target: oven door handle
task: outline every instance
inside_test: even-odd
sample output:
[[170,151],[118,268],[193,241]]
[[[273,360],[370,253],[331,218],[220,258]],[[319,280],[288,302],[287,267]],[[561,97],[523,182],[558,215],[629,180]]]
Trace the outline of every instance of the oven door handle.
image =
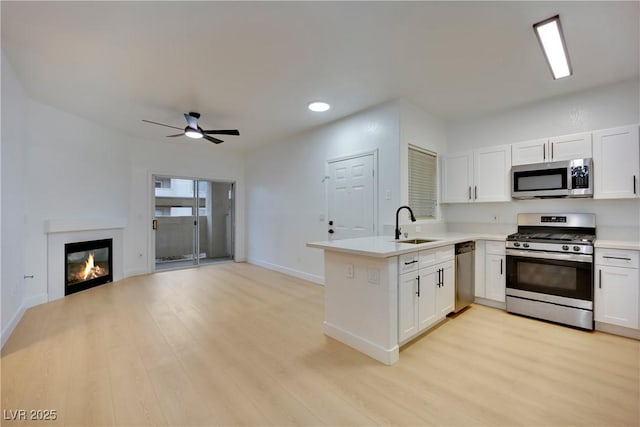
[[548,259],[552,260],[571,261],[578,262],[593,263],[593,259],[592,255],[577,254],[567,253],[560,253],[540,251],[534,251],[510,249],[506,249],[506,256],[515,256],[527,258]]

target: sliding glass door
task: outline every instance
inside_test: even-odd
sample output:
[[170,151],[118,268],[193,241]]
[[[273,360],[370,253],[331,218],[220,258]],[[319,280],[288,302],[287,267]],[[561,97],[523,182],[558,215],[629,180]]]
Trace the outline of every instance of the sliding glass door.
[[186,267],[211,262],[233,259],[233,231],[234,187],[233,183],[162,176],[154,176],[154,198],[155,262],[156,270]]

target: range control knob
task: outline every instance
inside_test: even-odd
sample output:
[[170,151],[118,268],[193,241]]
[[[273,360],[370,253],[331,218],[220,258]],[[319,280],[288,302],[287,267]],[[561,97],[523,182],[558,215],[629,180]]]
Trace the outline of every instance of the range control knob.
[[529,243],[524,243],[523,246],[525,248],[529,248],[530,247]]
[[520,247],[520,243],[518,242],[514,242],[513,245],[515,247]]
[[573,251],[579,252],[581,248],[579,247],[581,246],[576,246],[578,245],[574,246],[573,247]]
[[562,248],[564,250],[569,250],[569,246],[567,245],[563,245]]

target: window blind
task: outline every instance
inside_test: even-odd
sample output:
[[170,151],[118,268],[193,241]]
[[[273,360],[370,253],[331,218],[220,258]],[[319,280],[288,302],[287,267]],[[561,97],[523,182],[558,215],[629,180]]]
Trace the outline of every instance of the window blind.
[[410,146],[409,151],[408,167],[409,173],[408,185],[409,197],[409,205],[417,218],[436,218],[437,192],[437,159],[436,155]]

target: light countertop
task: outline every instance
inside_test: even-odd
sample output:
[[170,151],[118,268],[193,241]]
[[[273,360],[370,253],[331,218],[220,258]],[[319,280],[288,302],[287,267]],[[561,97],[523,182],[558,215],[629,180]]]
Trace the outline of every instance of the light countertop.
[[596,239],[594,243],[595,248],[615,249],[628,250],[640,250],[640,242],[636,241],[612,240],[608,240]]
[[436,235],[422,236],[411,236],[410,239],[427,239],[434,240],[433,242],[418,244],[404,243],[400,242],[407,239],[402,238],[398,241],[394,240],[392,236],[377,236],[327,241],[311,242],[306,244],[308,247],[380,258],[395,256],[420,250],[430,249],[454,244],[472,240],[491,240],[504,241],[507,235],[491,235],[460,233],[454,233],[450,232]]

